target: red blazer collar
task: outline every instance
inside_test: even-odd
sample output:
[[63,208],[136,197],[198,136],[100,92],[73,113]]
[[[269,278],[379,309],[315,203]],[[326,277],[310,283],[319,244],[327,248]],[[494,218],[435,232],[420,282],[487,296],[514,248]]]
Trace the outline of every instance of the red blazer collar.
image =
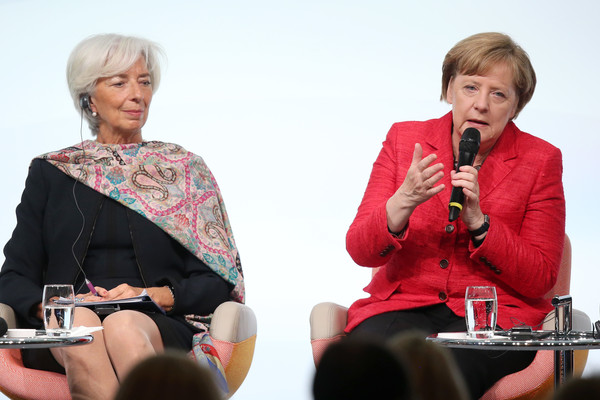
[[[484,161],[479,173],[480,199],[484,199],[511,171],[510,163],[508,161],[517,157],[516,140],[519,131],[515,124],[511,121],[507,125],[494,146]],[[446,189],[436,196],[446,208],[450,198],[452,187],[450,181],[450,170],[454,169],[454,157],[452,149],[451,137],[452,125],[452,112],[450,112],[439,119],[431,120],[432,126],[431,133],[425,140],[424,155],[434,153],[438,156],[437,161],[444,164],[444,178],[439,182],[445,184]]]
[[516,139],[519,131],[515,124],[511,121],[507,125],[489,154],[484,161],[479,171],[480,201],[492,192],[495,187],[510,173],[512,169],[509,160],[517,158]]

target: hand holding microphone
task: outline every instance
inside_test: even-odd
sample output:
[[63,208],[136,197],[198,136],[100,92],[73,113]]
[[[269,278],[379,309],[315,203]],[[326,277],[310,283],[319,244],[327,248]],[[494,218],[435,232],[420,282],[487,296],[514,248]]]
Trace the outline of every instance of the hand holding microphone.
[[[474,128],[467,128],[463,133],[459,145],[459,152],[456,172],[459,172],[460,168],[465,165],[472,166],[480,146],[480,132]],[[463,207],[464,201],[463,187],[453,187],[449,204],[449,221],[451,222],[457,219]]]

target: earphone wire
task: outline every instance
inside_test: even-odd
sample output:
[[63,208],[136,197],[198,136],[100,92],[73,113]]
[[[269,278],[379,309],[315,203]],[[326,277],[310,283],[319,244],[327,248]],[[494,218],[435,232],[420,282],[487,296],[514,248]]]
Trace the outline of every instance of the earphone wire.
[[71,251],[74,259],[78,267],[83,274],[84,280],[80,287],[76,291],[77,294],[87,282],[87,276],[80,262],[75,253],[75,246],[79,241],[83,233],[85,226],[86,221],[85,216],[80,206],[75,192],[75,188],[79,178],[80,180],[84,172],[86,157],[84,144],[82,131],[83,129],[83,116],[84,110],[82,106],[81,110],[80,133],[81,148],[83,153],[82,164],[80,169],[80,173],[78,178],[74,178],[74,181],[72,189],[73,198],[77,209],[82,219],[82,225],[78,235],[71,247]]

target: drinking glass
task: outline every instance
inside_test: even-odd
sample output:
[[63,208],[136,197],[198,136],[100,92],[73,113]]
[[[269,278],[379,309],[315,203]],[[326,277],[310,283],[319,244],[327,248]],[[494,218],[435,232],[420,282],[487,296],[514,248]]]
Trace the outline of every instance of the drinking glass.
[[71,331],[73,324],[75,301],[73,286],[61,284],[44,285],[42,304],[43,305],[44,323],[46,334],[50,336],[67,336]]
[[483,338],[487,338],[492,336],[496,326],[497,312],[497,300],[495,287],[491,286],[471,286],[467,288],[465,298],[465,304],[467,332],[470,337]]

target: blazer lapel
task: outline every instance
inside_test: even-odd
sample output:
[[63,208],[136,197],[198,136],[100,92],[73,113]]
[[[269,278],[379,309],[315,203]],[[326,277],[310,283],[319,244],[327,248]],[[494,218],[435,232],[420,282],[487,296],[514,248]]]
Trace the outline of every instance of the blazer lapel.
[[509,122],[505,129],[485,160],[479,172],[480,201],[488,196],[503,180],[511,171],[508,161],[517,157],[516,144],[516,139],[517,131],[514,122]]

